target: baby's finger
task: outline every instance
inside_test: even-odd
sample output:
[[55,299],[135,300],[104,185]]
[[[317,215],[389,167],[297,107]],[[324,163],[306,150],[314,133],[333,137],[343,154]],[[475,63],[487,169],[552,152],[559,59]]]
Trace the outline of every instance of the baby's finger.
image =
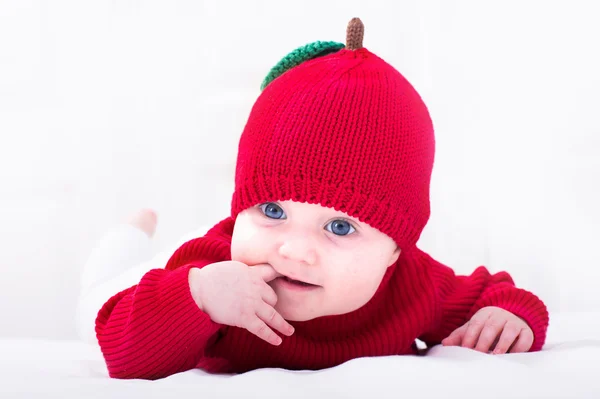
[[441,341],[442,345],[447,346],[459,346],[461,345],[465,330],[466,330],[467,325],[463,325],[455,330],[446,338]]
[[262,292],[262,299],[268,304],[273,307],[275,306],[278,300],[277,296],[275,292],[272,287],[271,288],[268,284],[264,283],[264,288]]
[[276,334],[258,317],[253,317],[250,321],[245,327],[248,331],[267,342],[275,346],[282,344],[282,339]]
[[251,266],[251,270],[259,275],[263,281],[268,282],[269,282],[280,276],[281,276],[271,265],[267,264],[257,264],[259,265]]
[[503,330],[499,340],[492,354],[502,354],[506,353],[519,335],[520,330],[519,327],[511,323],[506,323]]
[[492,345],[501,334],[506,323],[506,319],[499,319],[489,318],[486,322],[480,334],[476,345],[475,350],[485,353],[488,353]]
[[528,328],[523,328],[520,332],[519,336],[513,346],[510,350],[510,353],[515,353],[528,352],[531,347],[534,341],[534,337],[533,333],[530,328],[526,327]]
[[469,348],[473,349],[478,340],[481,332],[484,326],[487,319],[483,320],[481,319],[473,318],[468,322],[468,326],[465,332],[462,342],[462,347]]
[[257,313],[258,317],[271,327],[274,328],[283,334],[287,336],[291,336],[294,332],[294,328],[271,306],[266,303],[259,307]]

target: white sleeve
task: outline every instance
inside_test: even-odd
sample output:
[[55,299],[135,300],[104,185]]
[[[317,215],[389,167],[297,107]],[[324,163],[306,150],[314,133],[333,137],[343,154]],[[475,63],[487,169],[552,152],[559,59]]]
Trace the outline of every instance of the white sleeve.
[[123,290],[137,284],[148,271],[159,268],[164,268],[173,253],[183,244],[191,239],[204,236],[210,228],[205,226],[197,230],[188,233],[171,245],[148,260],[151,239],[142,232],[130,226],[126,225],[111,231],[103,238],[94,250],[84,267],[81,282],[81,290],[76,309],[75,320],[78,336],[84,341],[91,344],[97,345],[95,330],[95,320],[98,312],[108,299]]

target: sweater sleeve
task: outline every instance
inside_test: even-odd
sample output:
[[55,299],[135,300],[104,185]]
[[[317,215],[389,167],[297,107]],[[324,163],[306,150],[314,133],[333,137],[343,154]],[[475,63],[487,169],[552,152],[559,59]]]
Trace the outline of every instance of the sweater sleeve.
[[436,295],[437,313],[432,330],[421,338],[428,344],[438,344],[456,329],[466,323],[476,312],[485,307],[492,306],[499,307],[512,313],[524,320],[532,330],[534,335],[534,341],[529,351],[539,351],[543,347],[549,322],[549,315],[545,304],[531,292],[515,287],[513,280],[507,272],[500,272],[492,275],[484,266],[479,267],[470,276],[456,276],[452,269],[429,258],[429,270]]
[[100,311],[96,320],[96,333],[109,373],[110,377],[127,379],[131,378],[156,379],[194,368],[200,359],[209,340],[221,327],[212,321],[208,315],[199,309],[192,297],[188,282],[188,272],[193,265],[188,265],[172,271],[163,269],[154,269],[145,274],[138,284],[119,293],[106,302]]
[[233,223],[230,218],[216,225],[204,237],[188,241],[177,249],[172,255],[164,269],[153,269],[144,274],[139,283],[116,294],[106,302],[99,312],[96,319],[96,334],[110,377],[126,379],[136,378],[147,379],[157,379],[194,368],[200,361],[207,347],[213,342],[222,326],[212,321],[209,316],[198,307],[191,294],[188,277],[190,269],[194,267],[201,268],[212,263],[230,259],[230,239]]

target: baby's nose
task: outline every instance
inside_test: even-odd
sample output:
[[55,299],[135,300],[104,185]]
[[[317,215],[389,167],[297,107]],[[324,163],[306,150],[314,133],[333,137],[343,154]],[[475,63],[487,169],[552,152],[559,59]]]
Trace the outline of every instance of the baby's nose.
[[293,237],[285,240],[279,247],[279,254],[283,257],[292,261],[305,263],[311,265],[315,264],[316,260],[316,251],[314,245],[311,240],[305,237]]

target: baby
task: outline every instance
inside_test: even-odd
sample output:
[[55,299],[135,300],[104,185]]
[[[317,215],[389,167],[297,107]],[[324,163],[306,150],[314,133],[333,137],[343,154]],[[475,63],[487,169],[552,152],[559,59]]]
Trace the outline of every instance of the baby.
[[507,272],[491,274],[482,266],[469,276],[456,276],[453,271],[417,248],[416,243],[429,217],[429,187],[434,158],[434,132],[428,110],[416,90],[398,71],[362,46],[363,24],[356,18],[348,24],[346,45],[333,42],[315,42],[292,52],[271,70],[250,114],[239,143],[231,216],[214,225],[203,237],[192,239],[176,250],[164,268],[148,271],[138,284],[111,297],[97,314],[96,334],[111,377],[156,379],[194,368],[216,373],[237,373],[265,367],[314,370],[332,367],[357,357],[417,354],[416,338],[428,345],[458,345],[488,353],[500,354],[541,350],[549,321],[545,304],[533,294],[516,287]]

